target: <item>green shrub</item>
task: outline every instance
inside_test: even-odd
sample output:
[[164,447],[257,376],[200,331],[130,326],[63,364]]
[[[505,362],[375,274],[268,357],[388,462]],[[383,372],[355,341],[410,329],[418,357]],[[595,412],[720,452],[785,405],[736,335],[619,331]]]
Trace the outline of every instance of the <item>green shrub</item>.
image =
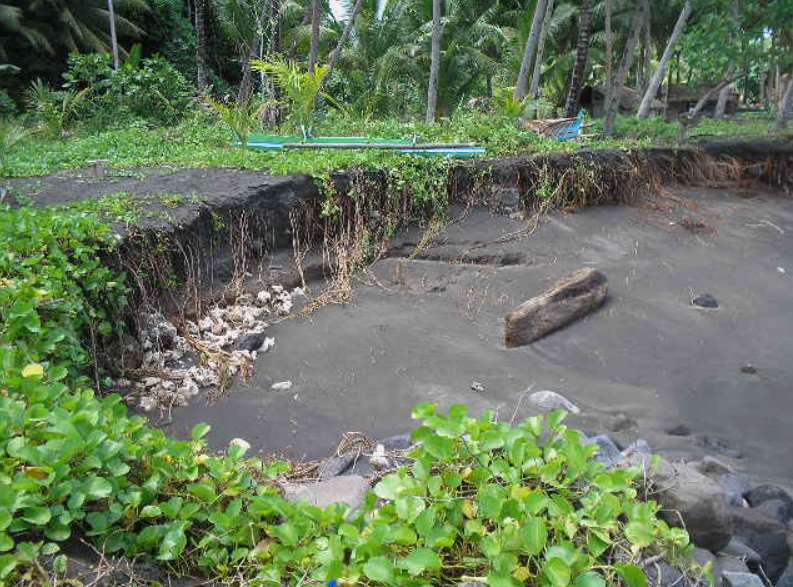
[[4,89],[0,89],[0,120],[11,118],[17,114],[18,108],[16,103]]
[[93,119],[94,126],[113,125],[128,122],[133,117],[161,124],[173,124],[181,120],[189,108],[194,92],[192,87],[178,70],[161,56],[141,60],[138,50],[133,50],[127,60],[118,71],[113,70],[109,56],[105,54],[72,54],[69,58],[69,69],[64,75],[66,88],[90,89],[92,97],[89,108],[82,111],[82,119]]

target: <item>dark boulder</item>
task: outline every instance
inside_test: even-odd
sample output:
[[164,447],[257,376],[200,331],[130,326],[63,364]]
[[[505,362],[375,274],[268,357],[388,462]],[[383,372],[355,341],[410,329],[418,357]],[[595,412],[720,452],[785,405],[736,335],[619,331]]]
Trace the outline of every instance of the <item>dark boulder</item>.
[[791,549],[788,540],[790,533],[786,525],[756,508],[734,508],[730,508],[735,535],[741,542],[753,550],[760,556],[765,573],[773,583],[781,576],[788,564],[791,554]]
[[692,304],[699,307],[711,309],[715,309],[719,307],[718,301],[716,299],[713,295],[706,293],[700,295],[693,299]]
[[733,533],[733,526],[725,491],[716,482],[699,472],[694,466],[681,463],[677,464],[662,462],[660,467],[653,474],[652,481],[659,490],[657,497],[664,509],[660,514],[670,525],[677,526],[684,525],[696,545],[712,552],[718,552],[728,545]]
[[264,344],[266,336],[266,332],[249,332],[244,335],[237,341],[235,346],[236,350],[246,350],[251,352],[260,350]]

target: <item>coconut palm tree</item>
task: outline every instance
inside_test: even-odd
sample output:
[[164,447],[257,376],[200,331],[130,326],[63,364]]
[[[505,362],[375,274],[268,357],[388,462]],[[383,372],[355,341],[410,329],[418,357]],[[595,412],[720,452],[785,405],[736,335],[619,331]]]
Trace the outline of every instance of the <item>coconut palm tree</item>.
[[579,16],[577,50],[575,63],[572,72],[570,84],[565,106],[565,115],[569,117],[575,116],[578,110],[580,101],[580,97],[584,82],[584,76],[588,60],[590,40],[592,31],[592,0],[582,0]]
[[443,0],[433,0],[432,5],[431,61],[428,86],[428,93],[426,117],[426,122],[434,122],[437,114],[438,90],[441,55],[442,29],[442,25],[441,21],[443,6]]

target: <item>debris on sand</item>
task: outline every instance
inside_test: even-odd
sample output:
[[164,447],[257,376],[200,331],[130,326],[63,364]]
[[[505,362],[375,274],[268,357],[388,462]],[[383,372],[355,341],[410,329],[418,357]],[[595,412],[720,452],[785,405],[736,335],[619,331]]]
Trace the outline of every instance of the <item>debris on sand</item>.
[[604,274],[591,268],[583,268],[557,282],[553,287],[540,295],[528,300],[510,312],[505,319],[505,343],[508,348],[512,348],[527,345],[579,319],[600,307],[605,301],[608,291],[607,279]]
[[271,318],[288,315],[292,308],[292,294],[279,285],[272,285],[253,295],[244,293],[231,303],[216,306],[196,321],[184,320],[183,332],[158,312],[143,316],[140,340],[143,353],[142,366],[132,372],[133,377],[116,380],[116,386],[127,391],[126,402],[145,411],[186,405],[205,388],[222,388],[237,374],[250,376],[256,356],[273,348],[276,339],[264,335]]
[[480,393],[485,391],[485,387],[482,383],[477,381],[473,381],[471,385],[471,389],[476,392]]
[[547,390],[532,393],[527,400],[536,407],[543,411],[548,412],[559,409],[562,409],[574,414],[580,413],[580,409],[572,402],[560,394]]
[[271,385],[271,389],[274,391],[287,391],[291,389],[293,385],[292,381],[288,380],[289,381],[278,382]]

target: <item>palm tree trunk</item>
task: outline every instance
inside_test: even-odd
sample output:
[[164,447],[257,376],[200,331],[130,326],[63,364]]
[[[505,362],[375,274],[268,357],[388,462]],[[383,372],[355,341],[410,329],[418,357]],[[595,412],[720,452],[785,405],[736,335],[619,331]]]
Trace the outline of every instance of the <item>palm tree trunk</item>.
[[440,67],[441,52],[442,30],[441,22],[442,12],[442,4],[443,0],[433,0],[432,36],[431,41],[431,60],[430,73],[428,87],[428,93],[426,119],[428,123],[434,122],[437,114],[438,90]]
[[606,86],[607,96],[611,94],[614,82],[613,77],[613,46],[614,42],[612,26],[613,0],[605,0],[605,21],[604,25],[605,29],[606,61]]
[[206,0],[195,0],[195,21],[196,43],[196,54],[197,76],[198,89],[201,94],[205,94],[208,84],[207,48],[206,41],[206,24],[205,20],[206,12]]
[[785,130],[789,117],[790,111],[793,107],[793,72],[792,70],[790,76],[788,77],[787,86],[778,105],[778,108],[775,125],[776,130],[781,132]]
[[108,0],[108,6],[110,26],[111,45],[113,57],[114,69],[118,70],[120,66],[119,52],[116,28],[114,5],[113,0]]
[[530,89],[530,96],[534,99],[539,98],[539,86],[541,77],[545,42],[549,31],[553,15],[555,0],[548,0],[548,2],[540,36]]
[[532,21],[532,25],[525,49],[521,66],[517,81],[514,95],[516,100],[523,100],[528,93],[529,87],[529,73],[532,66],[542,29],[542,25],[546,10],[547,0],[538,0],[535,9]]
[[638,47],[640,34],[644,26],[644,20],[649,8],[649,0],[638,0],[627,41],[624,50],[621,62],[614,79],[607,93],[604,107],[605,111],[604,136],[612,136],[614,123],[621,101],[621,97],[628,74],[633,64],[637,47]]
[[[735,87],[734,83],[726,86],[720,91],[714,113],[714,118],[718,120],[723,119],[725,115],[726,105]],[[732,12],[733,24],[737,30],[739,26],[739,8],[737,3],[735,0],[732,4]],[[732,77],[735,72],[735,65],[732,61],[728,66],[727,77]],[[731,44],[735,42],[734,34],[730,34],[730,42]]]
[[350,36],[354,27],[356,19],[362,8],[364,0],[356,0],[348,21],[345,26],[343,33],[332,53],[329,58],[328,65],[328,73],[325,79],[329,79],[330,75],[333,71]]
[[[719,94],[713,117],[718,120],[723,119],[725,115],[726,107],[729,98],[732,94],[736,85],[731,83],[722,88]],[[734,65],[730,64],[728,71],[727,76],[731,78],[734,74]]]
[[663,54],[657,70],[654,74],[649,83],[643,98],[637,114],[638,118],[647,118],[651,111],[652,103],[655,98],[664,76],[669,63],[672,57],[674,48],[682,33],[686,23],[693,10],[691,0],[686,0],[685,5],[679,16]]
[[242,56],[243,64],[242,77],[238,93],[237,100],[238,104],[247,104],[251,97],[253,90],[253,79],[251,65],[251,60],[256,59],[256,44],[254,39],[250,44],[245,46],[242,50]]
[[309,72],[313,74],[317,63],[319,54],[320,34],[321,6],[321,0],[312,0],[311,33],[311,41],[308,67]]
[[565,104],[565,116],[572,117],[576,115],[580,104],[580,96],[582,89],[587,62],[592,28],[592,0],[582,0],[579,17],[578,37],[576,59],[575,64],[573,68],[569,90]]
[[643,59],[641,69],[641,91],[645,93],[649,77],[652,54],[652,42],[651,19],[651,9],[649,3],[647,3],[645,12],[643,48]]

